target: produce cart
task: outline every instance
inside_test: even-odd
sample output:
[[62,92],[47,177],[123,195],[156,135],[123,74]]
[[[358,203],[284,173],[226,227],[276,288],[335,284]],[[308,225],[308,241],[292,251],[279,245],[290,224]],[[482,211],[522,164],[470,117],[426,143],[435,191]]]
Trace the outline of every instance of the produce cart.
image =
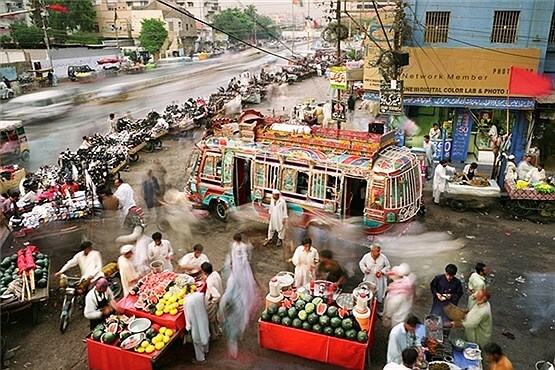
[[[512,180],[507,180],[504,184],[505,190],[507,191],[509,199],[509,209],[512,214],[520,217],[529,215],[536,210],[542,217],[555,217],[555,191],[547,192],[541,192],[535,187],[528,187],[524,182],[516,182]],[[544,188],[549,189],[554,187],[544,183]]]
[[482,179],[481,181],[471,182],[462,182],[462,181],[450,183],[446,195],[447,201],[453,210],[459,212],[465,212],[468,208],[481,209],[488,209],[492,206],[498,203],[501,190],[498,184],[492,179]]

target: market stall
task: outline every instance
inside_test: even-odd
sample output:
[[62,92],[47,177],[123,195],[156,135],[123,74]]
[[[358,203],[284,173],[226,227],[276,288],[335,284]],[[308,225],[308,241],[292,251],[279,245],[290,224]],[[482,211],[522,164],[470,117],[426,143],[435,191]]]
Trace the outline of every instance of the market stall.
[[509,209],[512,214],[520,217],[530,215],[533,211],[537,211],[542,217],[555,217],[555,186],[545,182],[532,185],[525,181],[506,180],[504,186],[510,199],[509,205]]
[[276,282],[270,282],[270,293],[267,297],[267,306],[259,321],[259,344],[261,348],[270,349],[325,363],[352,369],[364,369],[373,341],[373,333],[376,320],[377,302],[374,298],[374,293],[364,285],[360,286],[352,293],[335,294],[329,282],[317,281],[315,286],[278,292],[272,285]]
[[499,186],[494,180],[477,177],[469,182],[459,179],[450,183],[445,195],[452,209],[458,212],[465,212],[468,208],[481,209],[486,209],[498,203],[499,201],[501,190]]

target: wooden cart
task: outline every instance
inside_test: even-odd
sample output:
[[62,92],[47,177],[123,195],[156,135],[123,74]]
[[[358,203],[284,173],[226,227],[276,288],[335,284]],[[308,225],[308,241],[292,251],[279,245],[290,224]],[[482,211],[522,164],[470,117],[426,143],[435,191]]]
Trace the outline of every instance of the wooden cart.
[[509,203],[509,210],[513,215],[523,217],[531,214],[532,212],[537,211],[541,216],[549,218],[555,218],[555,193],[547,194],[543,194],[537,191],[533,188],[517,189],[515,180],[506,180],[504,186],[510,200]]
[[140,159],[139,158],[138,152],[144,148],[147,144],[147,142],[145,141],[136,146],[128,150],[129,160],[131,162],[136,162]]

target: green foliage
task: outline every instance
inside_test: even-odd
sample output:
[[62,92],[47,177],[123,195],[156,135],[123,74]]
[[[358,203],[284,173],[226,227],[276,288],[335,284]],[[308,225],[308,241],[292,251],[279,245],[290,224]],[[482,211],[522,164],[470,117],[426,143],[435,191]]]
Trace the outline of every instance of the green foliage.
[[156,53],[160,50],[168,36],[168,31],[164,28],[165,23],[163,21],[156,19],[144,19],[141,23],[142,26],[139,38],[140,43],[142,48],[152,54]]
[[101,44],[102,39],[100,34],[91,32],[78,31],[68,36],[68,43],[87,45],[92,45]]
[[124,55],[128,57],[134,62],[136,62],[138,59],[137,52],[134,50],[124,50]]
[[263,39],[278,38],[280,35],[280,30],[270,17],[259,15],[255,6],[249,5],[244,10],[237,8],[229,8],[216,15],[214,19],[213,25],[218,28],[241,40],[245,40],[254,39],[254,33],[256,32],[256,39]]
[[12,38],[8,35],[1,35],[0,38],[0,45],[7,44],[5,43],[10,43],[12,42]]
[[70,11],[66,14],[49,10],[48,21],[48,25],[53,29],[67,31],[83,31],[90,32],[94,30],[94,24],[96,20],[96,13],[94,9],[92,1],[58,0],[48,0],[45,4],[57,4],[65,6]]
[[25,48],[34,48],[43,43],[44,39],[44,35],[43,31],[39,28],[35,26],[28,27],[27,25],[23,24],[14,24],[11,29],[11,37],[20,47]]

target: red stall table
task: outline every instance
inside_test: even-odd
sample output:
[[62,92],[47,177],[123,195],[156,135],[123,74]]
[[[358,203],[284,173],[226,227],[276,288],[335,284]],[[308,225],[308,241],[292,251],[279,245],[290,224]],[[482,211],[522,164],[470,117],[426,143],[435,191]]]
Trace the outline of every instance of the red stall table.
[[368,334],[368,341],[364,343],[343,339],[276,324],[259,320],[259,344],[261,348],[276,350],[282,352],[292,354],[301,357],[351,369],[364,369],[366,362],[367,355],[372,347],[374,336],[374,328],[376,320],[377,301],[375,299],[372,305]]
[[116,345],[108,345],[94,340],[89,337],[87,340],[88,364],[89,369],[96,370],[152,370],[154,364],[171,344],[179,337],[175,327],[169,327],[175,330],[175,331],[169,342],[161,349],[149,354],[136,352],[133,350],[126,350],[122,349]]
[[134,315],[138,317],[148,318],[152,322],[170,328],[175,328],[179,331],[183,330],[186,324],[184,311],[180,311],[177,315],[171,315],[167,313],[160,316],[157,316],[148,312],[135,308],[135,304],[138,300],[137,296],[129,294],[122,299],[117,303],[118,309],[122,312],[128,315]]

